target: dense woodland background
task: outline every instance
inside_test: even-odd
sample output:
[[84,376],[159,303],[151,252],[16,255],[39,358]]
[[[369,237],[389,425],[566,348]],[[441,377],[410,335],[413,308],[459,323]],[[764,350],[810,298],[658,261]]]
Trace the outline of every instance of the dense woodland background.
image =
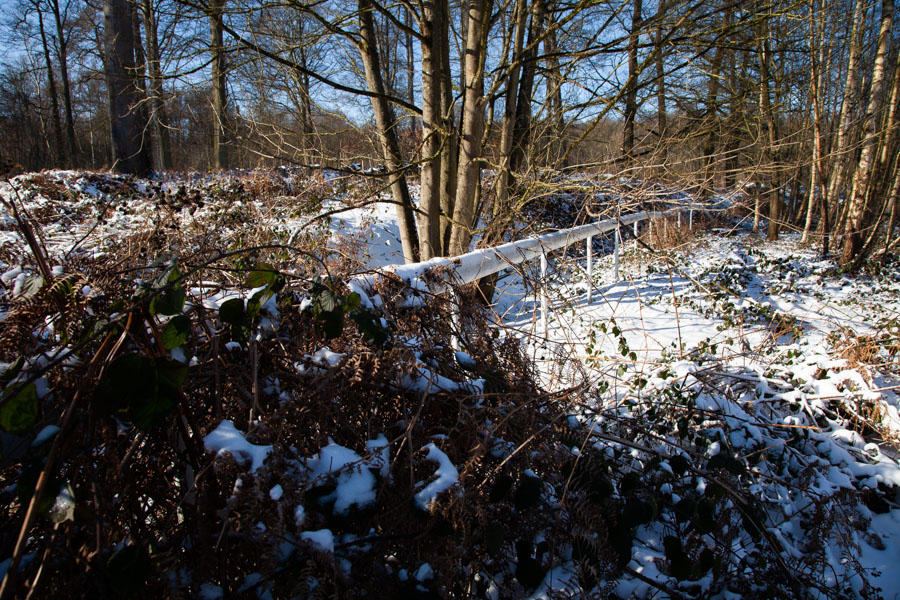
[[[144,175],[150,171],[292,165],[349,168],[379,167],[398,207],[407,261],[466,250],[478,225],[491,224],[484,242],[501,239],[510,215],[532,198],[550,193],[562,170],[592,170],[648,181],[667,181],[705,192],[742,185],[755,192],[749,206],[756,219],[768,217],[770,239],[783,228],[800,230],[826,252],[840,248],[842,264],[856,265],[874,249],[891,245],[900,181],[897,159],[900,94],[897,35],[893,1],[633,0],[629,2],[526,0],[301,2],[154,0],[13,0],[5,12],[6,51],[0,75],[0,157],[9,168],[107,168]],[[419,178],[418,204],[406,181]]]

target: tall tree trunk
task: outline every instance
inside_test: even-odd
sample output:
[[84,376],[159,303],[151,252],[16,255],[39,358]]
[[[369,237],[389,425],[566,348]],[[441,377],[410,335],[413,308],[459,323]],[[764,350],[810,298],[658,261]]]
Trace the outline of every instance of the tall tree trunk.
[[109,111],[113,157],[113,170],[145,177],[151,170],[149,150],[143,142],[143,133],[147,124],[140,119],[141,112],[136,109],[142,99],[132,75],[135,70],[132,5],[128,0],[104,0],[104,61],[109,99]]
[[147,60],[149,75],[150,120],[155,146],[156,168],[161,171],[172,167],[171,148],[167,117],[163,97],[163,81],[160,58],[156,18],[152,4],[152,0],[142,0],[142,9],[146,41]]
[[209,9],[212,97],[213,127],[212,152],[212,168],[226,168],[228,162],[227,151],[227,133],[228,129],[227,112],[225,57],[222,23],[224,11],[225,0],[210,0]]
[[889,51],[894,9],[893,0],[883,0],[881,6],[881,24],[872,74],[872,80],[868,105],[866,113],[865,134],[856,173],[853,191],[848,208],[840,263],[847,266],[855,261],[862,245],[863,230],[867,225],[867,201],[878,139],[881,133],[880,123],[884,92],[884,83],[887,59]]
[[[847,68],[837,126],[837,138],[832,151],[833,162],[829,169],[830,175],[826,197],[833,207],[838,207],[845,172],[846,159],[850,153],[848,146],[851,123],[851,115],[858,75],[862,28],[865,0],[856,0],[852,19],[850,35],[850,45]],[[840,223],[839,218],[834,227],[836,233]]]
[[761,20],[758,52],[760,72],[760,109],[765,135],[760,136],[765,142],[764,153],[767,172],[766,180],[768,184],[768,221],[767,240],[773,241],[778,238],[780,226],[780,191],[775,171],[778,165],[777,133],[775,116],[770,96],[772,53],[770,46],[768,17]]
[[452,77],[449,53],[450,7],[448,0],[439,0],[442,11],[441,46],[441,58],[440,63],[441,85],[440,104],[441,114],[442,148],[440,166],[440,179],[441,183],[440,200],[441,210],[439,236],[439,253],[444,256],[448,254],[451,231],[451,218],[454,213],[454,208],[458,182],[457,177],[459,142],[459,134],[452,113],[453,108]]
[[443,75],[441,71],[442,37],[441,33],[442,19],[441,0],[429,0],[424,3],[421,27],[422,37],[422,112],[423,146],[419,208],[420,253],[423,261],[440,255],[441,164],[440,159],[443,143],[441,127],[441,87]]
[[520,81],[521,65],[527,22],[527,0],[516,0],[515,9],[515,31],[512,42],[505,94],[504,113],[501,126],[499,185],[497,191],[497,200],[495,204],[495,216],[499,210],[506,210],[512,182],[512,157],[517,95]]
[[641,24],[642,20],[642,0],[633,0],[633,10],[628,48],[628,78],[625,92],[624,127],[622,153],[627,168],[631,167],[634,159],[635,121],[637,112],[638,66],[638,50]]
[[519,82],[512,142],[512,151],[510,163],[510,168],[514,173],[522,170],[526,162],[526,152],[531,138],[532,128],[532,107],[535,75],[537,66],[536,55],[538,51],[538,38],[542,35],[546,8],[544,0],[535,0],[531,7],[531,21],[528,32],[527,46],[522,56],[521,76]]
[[403,169],[403,160],[397,135],[397,125],[392,108],[387,99],[377,47],[375,27],[370,0],[358,0],[360,24],[360,37],[359,46],[369,91],[375,94],[371,99],[386,166],[391,174],[391,190],[397,214],[404,257],[407,263],[416,262],[420,258],[413,206]]
[[55,76],[50,54],[49,47],[43,20],[43,15],[39,7],[37,10],[38,21],[43,53],[46,65],[51,106],[53,128],[54,134],[54,150],[58,164],[55,166],[63,166],[65,157],[62,139],[62,127],[59,110],[58,95]]
[[63,96],[63,105],[65,114],[66,132],[69,164],[74,167],[77,155],[77,145],[75,133],[68,66],[68,38],[65,33],[62,13],[60,9],[59,0],[51,0],[49,4],[53,12],[57,33],[57,50]]
[[811,0],[810,4],[809,41],[811,65],[810,92],[813,115],[813,154],[810,169],[810,180],[808,192],[809,196],[801,243],[807,243],[817,202],[827,203],[826,190],[824,184],[824,135],[822,103],[823,85],[823,73],[825,58],[824,29],[824,18],[821,11],[818,7],[818,0]]
[[480,177],[485,104],[484,91],[484,76],[489,18],[492,8],[492,0],[468,0],[468,26],[465,57],[466,88],[460,144],[459,175],[453,218],[455,225],[451,232],[451,239],[448,250],[450,255],[462,254],[467,251],[471,240],[477,188],[480,184]]
[[660,152],[659,159],[661,166],[660,173],[665,172],[667,159],[667,145],[665,140],[667,132],[666,95],[665,70],[665,54],[663,48],[664,31],[663,24],[667,9],[667,0],[659,0],[658,8],[656,16],[657,24],[655,31],[656,58],[655,59],[657,102],[657,134]]

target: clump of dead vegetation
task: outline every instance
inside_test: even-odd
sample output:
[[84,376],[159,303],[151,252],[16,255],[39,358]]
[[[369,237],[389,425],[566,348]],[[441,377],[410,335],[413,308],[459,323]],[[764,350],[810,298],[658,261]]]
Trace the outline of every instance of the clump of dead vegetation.
[[[860,491],[817,500],[802,558],[787,561],[756,488],[759,461],[773,461],[812,481],[815,461],[790,461],[790,455],[809,456],[815,443],[806,432],[772,429],[772,443],[743,454],[731,445],[712,455],[707,450],[738,427],[696,399],[717,389],[730,374],[687,379],[661,368],[655,386],[637,382],[627,405],[604,408],[609,390],[582,386],[551,393],[543,389],[516,338],[494,327],[470,288],[437,298],[384,275],[360,290],[353,248],[329,248],[321,229],[288,241],[261,226],[251,201],[296,214],[318,215],[330,184],[320,179],[304,188],[258,174],[220,184],[208,181],[150,193],[216,209],[184,228],[184,210],[163,211],[150,226],[118,241],[115,255],[71,255],[60,274],[33,280],[15,295],[4,289],[0,330],[3,396],[0,414],[3,448],[0,476],[0,556],[9,558],[5,592],[12,596],[195,597],[203,593],[240,597],[523,597],[556,572],[559,595],[613,597],[619,577],[630,577],[668,597],[737,593],[751,597],[815,594],[839,597],[850,584],[841,578],[832,589],[820,584],[828,541],[864,530],[868,515],[857,507]],[[215,454],[203,441],[227,420],[254,447],[270,447],[258,464],[239,452]],[[442,470],[441,455],[455,468],[457,480],[427,503],[420,495]],[[314,458],[339,447],[357,458],[339,468],[310,473]],[[366,500],[348,501],[338,489],[355,476],[365,480]],[[638,534],[642,527],[663,530],[664,547],[647,549]],[[864,491],[869,506],[887,502],[889,489]],[[633,566],[634,557],[653,564],[659,578],[648,578]],[[53,219],[49,213],[30,221],[36,229]],[[124,187],[103,179],[113,199]],[[863,596],[875,595],[860,568]],[[30,192],[41,193],[46,182],[33,179]]]

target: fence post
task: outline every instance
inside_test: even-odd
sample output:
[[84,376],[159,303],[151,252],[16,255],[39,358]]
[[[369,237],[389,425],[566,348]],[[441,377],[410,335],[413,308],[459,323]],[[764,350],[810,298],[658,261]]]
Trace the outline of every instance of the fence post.
[[592,236],[588,236],[586,241],[587,269],[587,303],[590,304],[592,295],[593,268],[592,245]]
[[637,251],[638,247],[638,232],[639,222],[636,220],[633,225],[634,243],[634,250]]
[[617,225],[615,232],[614,264],[615,280],[617,283],[620,279],[619,268],[619,258],[621,242],[621,236],[620,227]]
[[541,321],[544,337],[548,338],[548,302],[546,292],[546,278],[548,269],[546,252],[545,251],[541,253],[540,264],[541,275],[540,292],[541,314]]
[[677,224],[678,228],[680,228],[682,224],[682,212],[680,209],[677,214]]
[[693,226],[693,208],[692,206],[689,210],[689,229],[692,230]]

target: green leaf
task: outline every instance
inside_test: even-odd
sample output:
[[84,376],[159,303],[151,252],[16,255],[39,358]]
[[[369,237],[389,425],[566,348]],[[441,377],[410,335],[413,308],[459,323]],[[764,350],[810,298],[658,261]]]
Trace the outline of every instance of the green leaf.
[[[674,455],[669,458],[669,463],[674,473],[679,476],[683,475],[689,468],[690,464],[687,458],[682,455]],[[679,423],[679,432],[682,426]]]
[[188,369],[186,365],[176,361],[167,359],[156,359],[157,381],[161,387],[167,387],[173,390],[179,390],[183,384],[187,374]]
[[161,335],[163,346],[168,350],[181,346],[187,339],[191,330],[191,323],[189,318],[183,315],[175,315],[166,325]]
[[107,564],[107,574],[109,578],[110,587],[117,596],[125,598],[131,598],[139,595],[153,570],[150,556],[144,547],[136,546],[126,546],[112,555]]
[[223,303],[219,309],[219,317],[222,322],[234,325],[239,324],[245,319],[244,301],[240,298],[233,298]]
[[359,308],[361,304],[361,296],[356,292],[351,292],[345,299],[343,305],[344,310],[348,312],[355,310]]
[[337,309],[324,313],[321,317],[321,323],[323,332],[328,339],[333,339],[338,337],[342,334],[344,326],[344,311]]
[[253,288],[270,285],[275,282],[276,278],[279,274],[272,266],[266,263],[260,263],[255,270],[250,273],[247,278],[246,283],[247,286]]
[[15,388],[9,388],[4,392],[0,409],[0,428],[9,433],[18,434],[27,432],[37,422],[39,410],[39,404],[35,385],[32,383],[18,389],[12,396],[10,392]]
[[6,368],[0,376],[0,385],[6,386],[20,373],[22,368],[24,365],[24,356],[20,356],[17,360]]
[[175,315],[182,313],[186,295],[184,290],[180,284],[173,284],[172,287],[168,288],[157,294],[151,300],[149,310],[150,314]]
[[316,297],[314,305],[314,310],[317,306],[319,312],[331,312],[342,305],[341,298],[329,289],[324,287]]

